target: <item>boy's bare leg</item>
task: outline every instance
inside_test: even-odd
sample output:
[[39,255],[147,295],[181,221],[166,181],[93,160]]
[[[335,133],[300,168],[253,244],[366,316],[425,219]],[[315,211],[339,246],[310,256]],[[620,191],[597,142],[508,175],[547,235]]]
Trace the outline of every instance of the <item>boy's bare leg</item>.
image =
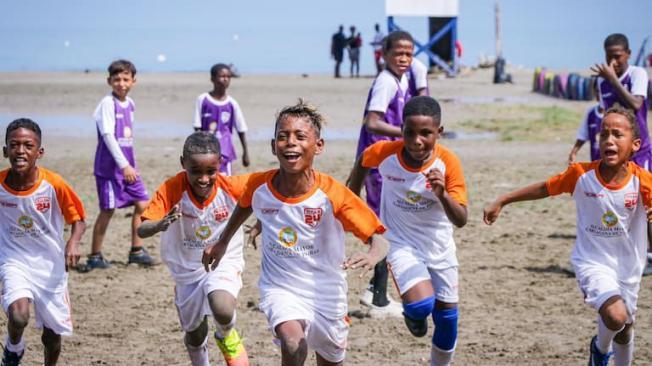
[[91,254],[97,254],[101,253],[104,240],[107,228],[115,210],[111,209],[112,210],[101,210],[96,220],[93,228]]
[[341,366],[345,363],[342,361],[343,362],[338,362],[336,363],[330,362],[324,359],[319,353],[315,352],[317,364],[319,366]]
[[275,330],[277,335],[281,342],[282,356],[282,366],[300,366],[304,365],[307,355],[308,349],[302,322],[298,320],[290,320],[277,325]]
[[220,336],[226,337],[234,326],[235,320],[236,298],[232,296],[229,292],[222,290],[216,290],[208,294],[209,304],[214,317],[219,327]]
[[207,345],[207,336],[208,332],[207,319],[205,316],[203,320],[195,330],[186,333],[184,337],[184,343],[187,349],[192,366],[209,366],[209,361]]
[[61,336],[55,333],[50,328],[44,327],[41,339],[44,346],[44,366],[52,366],[56,365],[61,351]]
[[22,340],[23,332],[29,321],[29,302],[28,298],[22,298],[13,302],[9,307],[7,312],[8,318],[7,324],[9,340],[12,344],[17,345]]
[[141,223],[141,216],[143,213],[147,206],[147,201],[138,201],[134,203],[134,212],[132,218],[132,248],[141,248],[143,244],[143,240],[137,234],[137,230]]

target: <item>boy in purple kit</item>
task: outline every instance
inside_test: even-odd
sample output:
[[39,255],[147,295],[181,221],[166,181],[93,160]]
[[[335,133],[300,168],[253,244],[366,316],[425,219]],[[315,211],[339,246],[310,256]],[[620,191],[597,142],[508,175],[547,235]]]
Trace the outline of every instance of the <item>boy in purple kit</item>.
[[232,131],[235,126],[243,149],[242,163],[245,167],[249,166],[249,160],[246,136],[247,126],[242,112],[237,101],[226,93],[226,89],[229,87],[232,74],[229,66],[220,63],[212,66],[210,72],[214,90],[198,95],[193,122],[194,131],[205,131],[215,134],[221,145],[221,159],[220,172],[227,175],[232,175],[231,163],[236,159],[236,152],[232,140]]
[[[364,122],[360,132],[356,156],[357,159],[367,147],[381,140],[396,140],[401,139],[402,114],[404,105],[410,97],[408,81],[406,73],[411,66],[413,58],[414,42],[410,34],[403,31],[397,31],[389,34],[384,40],[382,52],[386,67],[375,79],[369,92],[364,114]],[[388,276],[386,261],[384,259],[375,266],[374,274],[368,290],[361,296],[361,303],[370,307],[370,315],[375,316],[389,316],[402,317],[402,308],[400,303],[389,300],[386,293]],[[364,182],[367,204],[378,216],[380,211],[380,202],[382,179],[377,169],[371,169]]]
[[142,240],[135,233],[140,224],[140,219],[149,198],[146,189],[136,168],[133,143],[134,102],[127,95],[135,83],[136,66],[126,60],[116,60],[108,68],[109,76],[107,80],[113,92],[103,98],[94,112],[94,119],[97,125],[98,139],[94,167],[99,202],[100,212],[93,229],[92,248],[86,264],[86,270],[97,268],[108,268],[111,264],[102,256],[102,247],[107,228],[115,209],[134,205],[134,213],[132,217],[132,244],[128,259],[129,263],[148,265],[153,263],[152,258],[142,246]]

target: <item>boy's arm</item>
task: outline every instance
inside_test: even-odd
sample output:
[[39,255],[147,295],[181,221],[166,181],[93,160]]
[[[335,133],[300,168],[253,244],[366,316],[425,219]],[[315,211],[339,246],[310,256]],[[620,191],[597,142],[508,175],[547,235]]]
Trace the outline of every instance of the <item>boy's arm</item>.
[[250,163],[248,152],[248,147],[246,137],[246,133],[244,132],[238,132],[238,135],[242,146],[243,152],[242,159],[242,163],[244,167],[249,167]]
[[615,60],[608,64],[597,64],[590,69],[596,73],[601,77],[602,77],[614,87],[619,97],[628,105],[624,106],[634,109],[636,112],[643,106],[645,97],[631,94],[621,83],[614,68]]
[[71,234],[65,248],[65,268],[68,272],[68,268],[76,266],[80,258],[79,243],[81,239],[86,228],[86,224],[83,220],[79,220],[72,223],[71,228]]
[[568,159],[568,164],[570,165],[574,163],[575,163],[576,157],[577,154],[581,147],[584,145],[585,141],[578,139],[577,139],[569,154]]
[[364,181],[370,169],[362,166],[362,159],[363,155],[360,155],[356,161],[353,168],[347,181],[347,186],[352,192],[358,196],[360,196],[361,189]]
[[367,115],[364,120],[364,124],[367,130],[372,133],[392,137],[402,137],[401,128],[392,125],[388,123],[384,120],[384,114],[376,111],[369,111]]
[[159,232],[166,231],[170,224],[171,224],[181,217],[181,214],[179,205],[175,205],[162,219],[158,220],[143,220],[141,224],[137,229],[137,233],[140,238],[147,238],[152,236]]
[[514,202],[530,200],[535,200],[545,198],[549,196],[549,193],[545,182],[538,182],[517,190],[508,193],[501,196],[493,202],[484,207],[484,221],[488,226],[494,223],[498,217],[502,208],[506,205]]
[[[368,241],[370,245],[369,250],[365,253],[359,252],[346,259],[342,266],[343,269],[355,269],[361,267],[367,271],[372,270],[378,262],[387,256],[388,249],[389,245],[386,239],[380,234],[373,234]],[[363,278],[364,272],[359,275]]]
[[244,208],[237,204],[225,228],[221,234],[216,244],[206,247],[203,252],[202,262],[207,273],[217,267],[221,259],[224,255],[231,239],[239,228],[247,219],[251,215],[253,211],[251,206]]
[[449,220],[457,227],[463,227],[467,221],[467,208],[452,197],[446,189],[445,176],[439,169],[433,169],[424,174],[431,186],[433,192],[439,199]]

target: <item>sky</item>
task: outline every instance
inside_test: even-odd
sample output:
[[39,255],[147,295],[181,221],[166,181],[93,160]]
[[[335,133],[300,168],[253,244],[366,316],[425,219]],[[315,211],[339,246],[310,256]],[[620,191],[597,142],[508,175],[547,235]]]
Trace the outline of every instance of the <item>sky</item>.
[[[368,44],[373,36],[373,24],[379,22],[385,33],[387,22],[383,0],[335,0],[323,1],[301,0],[255,1],[194,0],[182,1],[160,0],[58,0],[22,0],[0,2],[0,71],[20,71],[103,70],[115,58],[127,58],[133,61],[140,71],[206,71],[216,62],[234,63],[240,72],[252,74],[330,73],[334,64],[329,56],[330,38],[340,24],[346,26],[355,25],[362,34],[364,45],[361,55],[361,72],[369,74],[373,72],[372,48]],[[603,61],[602,42],[609,33],[620,32],[628,35],[634,58],[644,37],[652,35],[652,0],[549,0],[543,1],[521,0],[499,0],[502,16],[503,54],[510,63],[527,67],[545,66],[555,69],[587,70],[592,64]],[[468,65],[476,64],[481,54],[494,55],[494,0],[459,0],[458,34],[464,48],[462,63]],[[398,17],[396,22],[411,32],[417,39],[425,41],[427,37],[427,17]],[[165,55],[165,61],[160,63],[159,55]],[[652,53],[652,38],[647,50]],[[348,59],[343,66],[348,69]]]

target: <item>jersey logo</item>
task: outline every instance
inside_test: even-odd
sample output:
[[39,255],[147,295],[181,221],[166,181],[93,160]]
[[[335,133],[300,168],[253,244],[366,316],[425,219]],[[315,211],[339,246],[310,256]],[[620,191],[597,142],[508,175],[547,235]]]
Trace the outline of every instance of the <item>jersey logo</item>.
[[28,216],[24,215],[23,215],[18,218],[18,223],[23,229],[28,230],[32,228],[34,224],[32,218]]
[[406,193],[406,200],[411,203],[414,204],[418,203],[422,199],[422,195],[419,193],[411,190]]
[[387,175],[387,179],[390,181],[399,182],[405,182],[405,180],[404,178],[396,177],[389,175]]
[[36,210],[42,213],[46,212],[50,209],[51,205],[51,201],[49,197],[45,196],[41,197],[39,197],[35,198],[34,202]]
[[298,234],[297,233],[293,228],[289,227],[284,227],[279,231],[278,238],[280,242],[284,247],[289,248],[293,247],[297,242],[298,238]]
[[304,208],[304,221],[305,223],[313,228],[315,228],[320,224],[323,212],[324,211],[320,208]]
[[211,236],[212,232],[209,226],[205,225],[201,226],[195,230],[195,234],[199,239],[204,240],[205,240]]
[[261,211],[262,214],[277,214],[279,211],[279,209],[273,208],[262,208]]
[[603,224],[604,225],[609,228],[611,228],[617,225],[618,223],[618,218],[617,216],[614,212],[610,211],[606,211],[602,216],[601,220]]
[[633,210],[636,206],[638,202],[638,193],[636,192],[625,193],[624,201],[625,207],[630,210]]
[[228,208],[225,206],[218,206],[220,207],[215,208],[213,212],[214,217],[216,221],[221,222],[225,221],[228,218],[229,214]]
[[227,111],[223,111],[222,113],[221,111],[220,118],[222,123],[228,123],[229,120],[231,116],[231,113]]

